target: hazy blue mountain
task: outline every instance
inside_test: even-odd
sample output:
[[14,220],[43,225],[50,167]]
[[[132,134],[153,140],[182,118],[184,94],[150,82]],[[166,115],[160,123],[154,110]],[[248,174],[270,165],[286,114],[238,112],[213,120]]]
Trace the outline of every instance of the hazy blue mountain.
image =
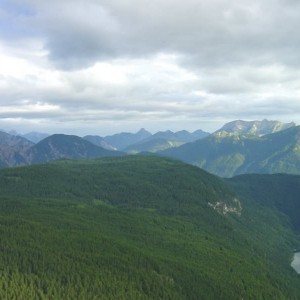
[[194,138],[194,140],[200,139],[208,136],[209,134],[210,136],[210,133],[202,130],[200,129],[197,130],[191,133]]
[[221,131],[201,140],[183,145],[179,147],[166,150],[161,152],[161,154],[179,159],[198,166],[212,173],[225,177],[229,177],[240,174],[247,173],[279,173],[281,172],[295,174],[300,174],[300,126],[294,126],[285,130],[260,137],[256,136],[247,136]]
[[0,167],[7,167],[26,164],[26,153],[33,145],[33,143],[26,139],[25,138],[13,135],[3,132],[0,131]]
[[30,132],[22,135],[19,136],[21,136],[32,142],[36,144],[37,143],[46,138],[50,135],[46,133],[34,132]]
[[115,156],[119,156],[123,153],[116,151],[111,151],[98,147],[82,138],[72,135],[56,134],[48,137],[40,142],[29,149],[27,156],[30,163],[41,163],[61,159],[88,159],[100,157]]
[[171,148],[180,146],[188,142],[194,141],[205,137],[210,134],[201,130],[194,131],[196,132],[191,133],[185,130],[174,132],[169,130],[165,131],[160,131],[139,142],[132,145],[124,149],[125,152],[130,153],[137,153],[145,151],[154,153],[160,151]]
[[102,137],[95,135],[88,135],[83,137],[83,139],[84,139],[95,145],[99,147],[101,147],[107,150],[117,150],[116,148],[111,145]]
[[175,132],[168,130],[166,131],[160,131],[147,138],[146,140],[142,141],[143,142],[156,139],[163,139],[168,140],[181,142],[185,143],[194,141],[205,137],[209,135],[210,134],[201,130],[198,130],[192,133],[185,130]]
[[130,154],[134,154],[143,152],[147,152],[156,153],[156,152],[175,147],[177,147],[184,144],[184,142],[180,141],[169,140],[164,138],[155,138],[157,139],[152,139],[148,140],[148,139],[144,142],[132,145],[124,149],[123,151]]
[[30,141],[35,144],[47,137],[50,135],[48,133],[44,133],[33,131],[25,134],[21,134],[19,133],[15,130],[5,131],[7,130],[2,130],[2,131],[14,136],[19,136],[24,138]]
[[216,132],[220,132],[224,131],[229,133],[233,133],[245,135],[256,135],[260,136],[273,133],[287,129],[291,127],[295,127],[297,125],[293,122],[289,123],[283,123],[279,121],[270,121],[265,119],[261,121],[248,121],[238,120],[230,122],[226,124],[219,130]]
[[181,141],[190,142],[200,139],[204,138],[210,135],[211,134],[200,129],[193,132],[189,132],[185,130],[180,131],[176,132],[175,133],[176,140],[177,139]]
[[15,135],[15,136],[19,135],[17,131],[15,130],[11,130],[7,131],[3,130],[2,131],[7,133],[11,135]]
[[136,133],[120,133],[109,136],[104,137],[104,140],[114,147],[119,150],[123,150],[124,149],[130,145],[137,143],[147,138],[152,135],[152,134],[143,128]]

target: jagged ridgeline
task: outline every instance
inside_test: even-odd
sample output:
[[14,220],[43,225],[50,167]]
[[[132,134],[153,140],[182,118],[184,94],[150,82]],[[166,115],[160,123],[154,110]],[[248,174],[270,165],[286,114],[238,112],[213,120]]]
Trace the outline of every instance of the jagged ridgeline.
[[87,161],[63,161],[4,170],[0,170],[0,299],[7,299],[242,299],[300,299],[299,279],[289,265],[292,248],[297,246],[296,238],[284,216],[271,209],[245,201],[224,181],[198,168],[173,160],[164,158],[128,156]]

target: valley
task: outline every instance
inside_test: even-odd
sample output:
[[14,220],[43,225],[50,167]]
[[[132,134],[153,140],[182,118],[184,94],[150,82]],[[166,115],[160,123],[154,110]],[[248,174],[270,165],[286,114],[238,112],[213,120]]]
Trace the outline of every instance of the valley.
[[[36,132],[21,136],[0,132],[0,167],[10,167],[40,163],[61,159],[86,159],[133,154],[144,155],[156,155],[174,158],[199,167],[221,177],[230,177],[250,173],[273,174],[277,173],[300,174],[300,127],[293,123],[282,123],[278,121],[244,121],[238,120],[225,124],[222,128],[211,134],[201,130],[190,132],[183,130],[176,132],[168,131],[160,131],[153,134],[143,128],[135,133],[119,133],[109,136],[103,137],[95,135],[89,135],[81,137],[75,135],[57,134],[50,135],[43,138],[46,134]],[[37,143],[24,139],[25,135],[35,140],[41,139]]]

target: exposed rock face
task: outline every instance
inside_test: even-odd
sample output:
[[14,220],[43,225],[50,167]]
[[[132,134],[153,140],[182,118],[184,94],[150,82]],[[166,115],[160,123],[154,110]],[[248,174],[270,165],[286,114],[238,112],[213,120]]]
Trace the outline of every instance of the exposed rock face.
[[34,144],[26,139],[18,136],[11,135],[7,133],[3,132],[0,132],[0,167],[9,167],[19,165],[23,165],[27,163],[27,152]]
[[297,125],[293,122],[289,123],[283,123],[279,121],[271,121],[264,119],[266,120],[258,121],[246,121],[238,120],[230,122],[226,124],[219,130],[216,132],[224,132],[240,134],[247,135],[256,135],[261,136],[277,132],[296,126]]
[[240,202],[237,198],[234,198],[231,204],[229,205],[223,201],[218,201],[214,203],[208,202],[208,205],[221,214],[225,215],[228,213],[233,213],[239,216],[241,216],[242,208],[242,206]]

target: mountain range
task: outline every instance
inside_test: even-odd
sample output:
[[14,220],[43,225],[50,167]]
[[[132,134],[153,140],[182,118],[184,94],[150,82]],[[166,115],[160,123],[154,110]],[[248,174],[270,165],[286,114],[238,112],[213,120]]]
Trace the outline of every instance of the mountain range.
[[110,136],[106,136],[104,139],[105,141],[117,149],[122,151],[123,150],[127,147],[131,145],[139,142],[151,136],[151,133],[143,128],[136,133],[126,133],[128,132],[122,133],[118,133]]
[[123,150],[127,153],[134,154],[146,151],[154,153],[160,151],[171,148],[177,147],[186,143],[201,139],[209,135],[209,133],[199,130],[193,132],[189,132],[185,130],[174,132],[168,130],[166,131],[160,131],[136,143],[130,145]]
[[[283,123],[276,121],[244,121],[238,120],[224,125],[221,129],[211,134],[198,130],[192,133],[184,130],[176,132],[168,131],[163,131],[152,134],[143,128],[136,133],[121,133],[106,137],[94,136],[89,135],[84,137],[58,134],[47,137],[35,144],[17,135],[0,132],[0,167],[7,167],[37,163],[42,163],[53,160],[62,159],[90,159],[98,157],[126,155],[124,153],[135,154],[140,153],[145,154],[151,152],[160,155],[175,158],[202,168],[221,177],[231,177],[239,174],[250,173],[281,173],[300,174],[300,127],[292,123]],[[119,152],[119,148],[123,148],[123,153]],[[33,133],[37,137],[41,135]]]
[[[299,276],[290,265],[294,249],[300,249],[299,234],[300,230],[299,211],[300,176],[290,174],[300,174],[300,125],[264,121],[258,122],[233,121],[212,134],[164,131],[152,135],[143,129],[135,134],[123,133],[110,137],[110,142],[124,148],[124,152],[119,151],[104,138],[97,136],[51,135],[35,144],[21,136],[0,132],[0,232],[0,298],[9,299],[163,299],[300,299]],[[139,155],[126,155],[125,151],[147,151]],[[166,142],[173,148],[159,151]],[[32,165],[19,168],[7,168],[21,165]],[[209,173],[231,178],[221,178]]]
[[111,151],[97,146],[80,137],[76,136],[60,134],[55,134],[47,137],[41,141],[35,144],[19,136],[10,135],[0,131],[0,167],[10,167],[29,164],[44,163],[52,160],[67,159],[89,159],[108,156],[119,156],[124,154],[118,151]]
[[[0,131],[0,167],[9,167],[29,164],[46,162],[51,160],[64,159],[89,159],[97,157],[126,155],[121,153],[118,149],[128,148],[128,153],[146,151],[154,152],[172,147],[178,146],[190,141],[209,134],[200,130],[190,133],[187,131],[175,132],[169,131],[163,132],[159,132],[153,135],[144,129],[140,129],[137,133],[121,133],[110,136],[102,137],[95,135],[87,135],[82,138],[77,136],[60,134],[49,135],[37,132],[32,132],[27,134],[21,135],[14,131],[8,133]],[[132,151],[130,147],[135,150]]]
[[246,173],[281,173],[300,174],[300,126],[293,125],[284,130],[261,136],[251,134],[245,135],[238,132],[223,131],[219,131],[203,139],[174,148],[160,152],[161,155],[176,158],[186,162],[197,166],[222,177],[231,177],[235,175]]

